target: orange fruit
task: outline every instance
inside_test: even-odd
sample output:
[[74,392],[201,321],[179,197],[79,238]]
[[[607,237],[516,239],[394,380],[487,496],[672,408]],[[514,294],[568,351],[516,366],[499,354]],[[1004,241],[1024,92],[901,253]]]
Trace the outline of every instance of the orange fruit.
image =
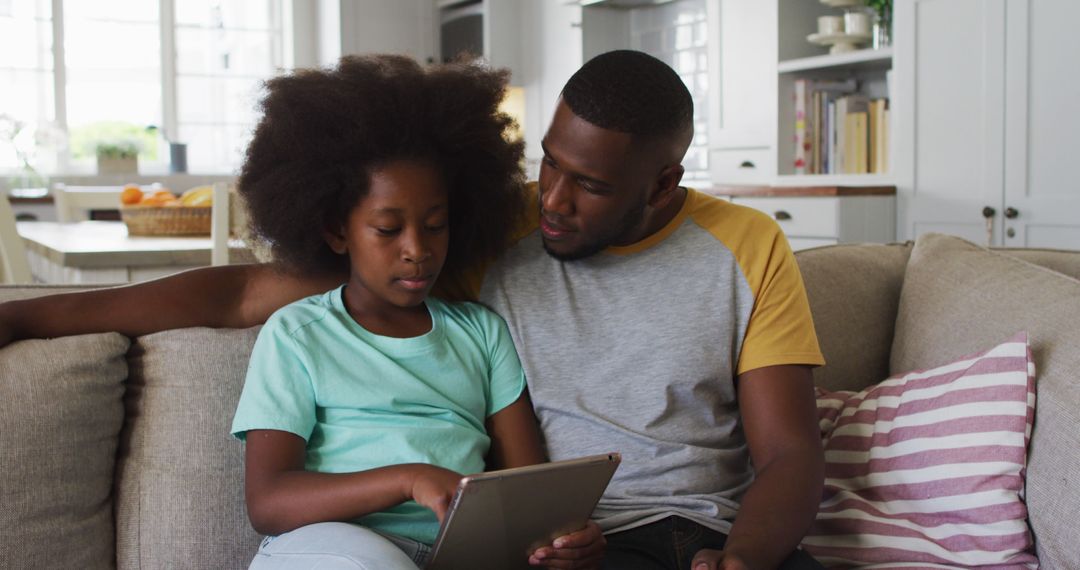
[[140,206],[147,206],[156,207],[164,205],[164,204],[172,199],[166,196],[155,194],[148,194],[143,196],[142,200],[137,204]]
[[143,192],[137,185],[126,185],[123,189],[120,196],[121,205],[132,205],[137,204],[143,199]]

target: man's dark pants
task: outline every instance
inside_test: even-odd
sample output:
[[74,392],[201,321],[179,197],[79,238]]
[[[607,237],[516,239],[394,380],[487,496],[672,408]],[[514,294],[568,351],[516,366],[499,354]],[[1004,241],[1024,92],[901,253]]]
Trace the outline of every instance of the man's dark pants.
[[[723,549],[727,536],[682,517],[672,516],[650,524],[617,533],[606,535],[607,547],[603,569],[608,570],[688,570],[695,554],[701,549]],[[824,568],[809,555],[799,549],[787,556],[779,570],[819,570]]]

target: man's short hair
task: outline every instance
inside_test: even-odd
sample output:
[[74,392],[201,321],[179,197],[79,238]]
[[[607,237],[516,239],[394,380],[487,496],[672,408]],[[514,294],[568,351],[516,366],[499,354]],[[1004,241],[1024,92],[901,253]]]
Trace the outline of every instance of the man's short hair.
[[562,99],[575,115],[598,127],[648,138],[693,132],[693,100],[681,78],[667,64],[646,53],[630,50],[617,50],[598,55],[584,64],[569,80],[562,91]]

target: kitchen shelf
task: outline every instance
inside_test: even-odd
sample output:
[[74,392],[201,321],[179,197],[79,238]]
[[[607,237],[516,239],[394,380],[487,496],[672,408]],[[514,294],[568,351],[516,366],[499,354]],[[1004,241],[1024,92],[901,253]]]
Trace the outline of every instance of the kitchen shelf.
[[893,51],[891,47],[876,49],[864,49],[847,53],[822,55],[789,60],[780,62],[777,66],[777,71],[782,74],[813,70],[820,70],[834,68],[889,68],[892,64]]
[[788,174],[780,174],[774,181],[773,186],[780,187],[816,187],[820,186],[855,187],[882,187],[894,186],[895,181],[891,175],[887,174],[804,174],[800,175]]

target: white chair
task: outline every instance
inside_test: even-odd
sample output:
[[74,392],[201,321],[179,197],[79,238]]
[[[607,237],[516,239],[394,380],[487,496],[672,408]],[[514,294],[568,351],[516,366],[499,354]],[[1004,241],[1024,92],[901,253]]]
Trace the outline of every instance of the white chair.
[[58,222],[67,223],[88,220],[90,210],[119,210],[122,187],[110,186],[67,186],[58,182],[52,186],[52,193],[57,212]]
[[22,238],[18,233],[15,223],[15,214],[6,195],[0,192],[0,284],[24,284],[33,282],[25,248]]
[[228,265],[230,261],[230,239],[237,239],[242,238],[239,231],[246,224],[246,215],[242,208],[235,187],[225,182],[218,182],[213,185],[213,203],[211,215],[211,238],[212,244],[211,265]]

